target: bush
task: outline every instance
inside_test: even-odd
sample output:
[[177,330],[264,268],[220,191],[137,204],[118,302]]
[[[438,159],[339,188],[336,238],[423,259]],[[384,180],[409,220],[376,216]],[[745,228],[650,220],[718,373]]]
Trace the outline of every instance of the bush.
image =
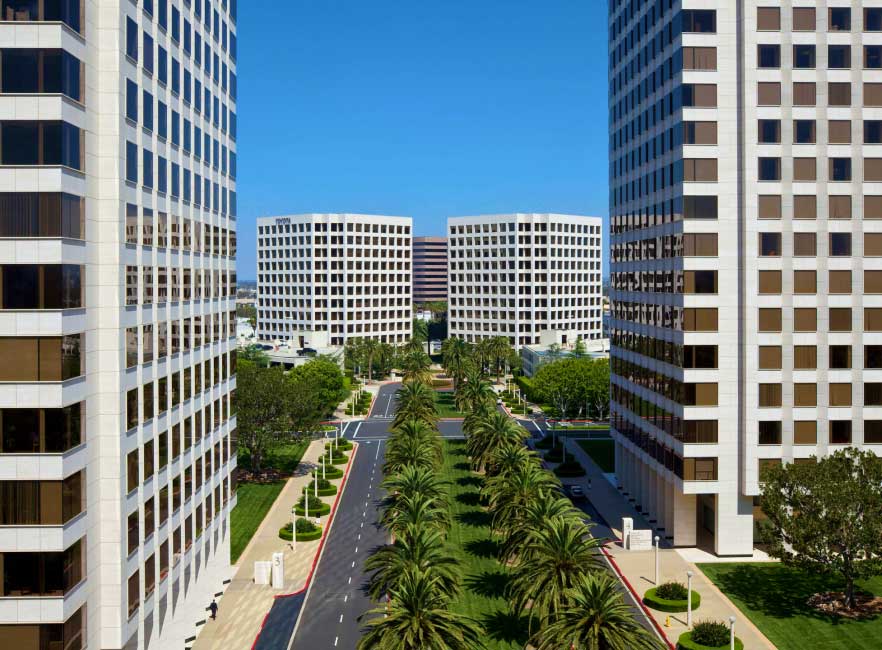
[[717,646],[721,646],[730,641],[730,634],[728,626],[721,622],[715,621],[703,621],[694,625],[692,632],[692,641],[704,645],[713,647]]
[[[351,441],[341,438],[337,441],[337,450],[342,451],[347,451],[351,450],[353,446]],[[325,448],[330,449],[334,448],[334,441],[326,443]]]
[[687,587],[681,583],[677,582],[668,582],[660,585],[656,588],[656,596],[666,600],[687,600]]
[[[320,538],[322,534],[322,527],[316,525],[311,521],[304,518],[296,519],[297,541],[312,541]],[[288,523],[279,530],[279,537],[284,540],[288,541],[292,541],[292,524]]]
[[[654,610],[670,613],[677,613],[686,612],[688,607],[686,598],[674,600],[665,599],[657,595],[657,588],[651,588],[644,594],[643,603]],[[701,603],[701,598],[699,593],[692,589],[692,609],[693,611],[699,608]]]
[[[677,645],[677,650],[706,650],[729,649],[729,644],[730,634],[728,626],[724,623],[710,622],[702,622],[696,624],[692,631],[685,632],[679,637]],[[722,628],[723,635],[719,636],[718,631],[709,632],[707,637],[703,636],[705,633],[699,630],[703,626],[712,626],[715,628]],[[696,640],[696,632],[702,638],[713,641],[717,641],[722,639],[722,643],[718,643],[714,645],[707,645]],[[735,639],[735,646],[736,650],[743,650],[743,643],[737,636]]]
[[[341,468],[326,464],[324,474],[325,478],[330,480],[342,478],[344,474],[343,470]],[[322,471],[320,465],[318,469],[312,472],[312,476],[315,476],[317,472],[319,476],[322,476]]]
[[[337,492],[337,487],[331,483],[326,479],[319,478],[318,483],[318,496],[334,496]],[[303,493],[315,494],[315,482],[313,481],[303,487]]]
[[308,495],[303,495],[297,503],[295,507],[295,514],[302,516],[306,515],[305,504],[308,497],[309,509],[309,516],[320,516],[328,514],[330,511],[330,505],[322,501],[311,493]]
[[560,477],[575,477],[584,476],[586,473],[583,467],[576,461],[572,460],[568,460],[568,461],[557,466],[554,470],[555,474]]

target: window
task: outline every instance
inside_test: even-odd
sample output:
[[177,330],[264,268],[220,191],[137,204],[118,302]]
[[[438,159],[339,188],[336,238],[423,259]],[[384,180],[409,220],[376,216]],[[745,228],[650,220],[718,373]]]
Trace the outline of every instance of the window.
[[715,182],[718,180],[717,169],[717,159],[683,159],[684,177],[684,182]]
[[882,83],[874,83],[864,82],[864,106],[882,106]]
[[882,120],[864,120],[863,124],[864,126],[864,144],[882,144]]
[[851,233],[830,233],[829,238],[830,246],[830,250],[829,254],[832,256],[851,256]]
[[817,94],[815,82],[795,82],[793,85],[793,104],[796,106],[814,106],[816,103],[816,96]]
[[759,254],[762,256],[780,256],[782,248],[781,245],[782,237],[781,233],[759,233]]
[[815,158],[793,158],[793,167],[794,181],[801,182],[813,182],[817,180],[817,163]]
[[850,158],[830,158],[829,163],[829,180],[836,182],[847,182],[851,181],[852,175]]
[[781,139],[781,124],[780,120],[774,119],[762,119],[758,121],[759,143],[780,143]]
[[852,424],[850,420],[833,420],[829,422],[830,427],[829,431],[830,435],[830,444],[851,444],[852,436]]
[[758,440],[760,445],[780,445],[782,442],[782,423],[779,421],[759,421],[759,431]]
[[759,44],[757,47],[758,68],[780,68],[781,64],[780,57],[780,45],[774,44]]
[[776,408],[782,406],[782,388],[781,384],[759,383],[759,408]]
[[781,104],[781,87],[779,82],[759,82],[757,86],[757,93],[758,105],[763,106],[777,106]]
[[793,350],[794,354],[794,370],[813,370],[817,368],[817,347],[812,345],[796,345]]
[[782,350],[781,346],[759,346],[759,369],[764,370],[780,370],[782,367]]
[[828,47],[828,67],[832,69],[845,69],[851,67],[851,52],[850,45],[829,44]]
[[683,331],[707,331],[714,332],[718,330],[718,310],[715,308],[685,308],[683,311]]
[[771,270],[759,271],[759,294],[781,294],[781,271]]
[[682,385],[683,389],[683,393],[682,397],[684,406],[718,406],[718,387],[716,383],[686,383]]
[[137,183],[138,179],[138,152],[136,144],[127,141],[126,146],[126,181],[133,183]]
[[851,31],[851,19],[850,8],[844,7],[833,7],[828,10],[828,31]]
[[806,69],[815,68],[816,64],[816,49],[815,45],[805,44],[795,44],[793,47],[793,62],[794,68],[801,69]]
[[687,257],[716,257],[718,253],[718,242],[716,233],[687,233],[683,235],[683,255]]
[[681,15],[683,32],[712,33],[716,32],[716,10],[682,10]]
[[126,115],[127,119],[137,122],[138,118],[138,88],[136,83],[127,79],[126,82]]
[[81,80],[82,76],[82,65],[80,61],[65,51],[58,49],[35,49],[11,48],[0,50],[0,61],[2,61],[2,72],[0,72],[0,92],[12,94],[39,94],[44,93],[63,94],[77,101],[82,100]]
[[798,195],[794,197],[794,219],[810,219],[812,220],[817,218],[817,197],[813,195]]
[[684,292],[690,294],[713,294],[717,293],[717,271],[684,271]]
[[0,309],[30,310],[43,309],[63,309],[78,308],[83,305],[83,268],[77,265],[63,265],[8,264],[0,266]]
[[882,196],[865,194],[864,197],[864,210],[863,219],[878,219],[882,218]]
[[707,369],[717,368],[718,351],[716,345],[686,345],[683,347],[684,361],[684,368]]
[[815,9],[812,7],[801,7],[793,9],[793,31],[815,31],[816,20]]
[[882,444],[882,420],[864,420],[864,444]]
[[831,83],[828,84],[828,102],[830,106],[851,106],[851,84],[847,82],[843,83]]
[[782,312],[781,308],[759,308],[758,313],[758,319],[759,331],[764,332],[782,332]]
[[763,181],[781,181],[781,162],[779,157],[762,157],[758,159],[758,180]]
[[815,294],[817,284],[816,275],[816,271],[812,270],[796,270],[794,273],[794,292],[797,294]]
[[780,31],[780,26],[781,20],[779,7],[757,7],[757,27],[758,31]]
[[830,308],[828,314],[830,331],[836,331],[847,332],[852,330],[852,313],[851,308],[846,307],[844,308]]
[[864,406],[882,406],[882,383],[872,382],[864,382]]
[[135,21],[128,17],[126,18],[126,55],[134,61],[138,61],[138,27]]
[[813,407],[817,406],[817,387],[815,383],[794,383],[794,407]]
[[868,369],[882,369],[882,345],[864,345],[864,367]]
[[143,186],[147,188],[153,188],[154,184],[153,163],[153,155],[151,151],[146,148],[142,150],[142,165],[143,169],[142,172],[143,176],[142,181]]
[[864,8],[864,31],[882,31],[882,8]]
[[817,312],[816,308],[794,308],[793,313],[794,332],[813,332],[817,331]]
[[158,101],[157,106],[158,132],[158,137],[165,139],[168,137],[168,112],[167,105],[161,101]]
[[682,47],[683,59],[683,68],[689,70],[717,70],[717,56],[715,47]]
[[878,45],[864,45],[864,53],[863,66],[867,69],[878,69],[882,68],[882,46]]
[[864,257],[878,257],[882,256],[882,233],[864,233]]
[[83,162],[82,134],[78,128],[65,122],[0,121],[0,164],[16,166],[51,165],[59,165],[81,170]]
[[814,420],[806,420],[804,421],[794,421],[794,444],[801,445],[817,445],[817,422]]
[[798,232],[794,234],[794,256],[801,257],[816,257],[816,233],[810,232]]
[[831,195],[828,200],[829,212],[829,219],[851,219],[852,206],[851,205],[851,195]]
[[828,139],[830,144],[850,144],[852,140],[851,133],[851,122],[848,120],[830,120],[828,123]]
[[699,145],[713,145],[717,144],[717,122],[701,122],[691,121],[683,123],[684,137],[684,144]]
[[168,55],[166,50],[161,46],[157,46],[157,56],[158,78],[159,82],[163,84],[168,84]]
[[797,144],[814,144],[816,141],[816,125],[815,120],[794,120],[794,142]]
[[864,180],[870,182],[878,182],[882,181],[882,158],[864,158]]
[[683,197],[683,213],[684,219],[717,219],[718,213],[718,198],[716,195],[708,196],[691,195]]
[[143,49],[144,53],[143,62],[143,67],[148,75],[152,75],[154,71],[154,44],[152,36],[151,36],[145,32],[143,35]]
[[685,107],[717,107],[717,89],[715,84],[681,84],[683,100],[681,104]]
[[851,274],[851,270],[830,270],[828,281],[829,293],[834,294],[850,294],[852,290]]
[[850,369],[852,361],[851,358],[851,346],[847,345],[831,345],[829,348],[829,369]]
[[85,404],[79,403],[65,408],[55,409],[20,408],[0,410],[0,453],[62,453],[80,445],[82,441],[83,408]]
[[882,271],[878,270],[870,270],[864,269],[864,293],[873,294],[882,294]]
[[760,195],[758,198],[758,219],[781,219],[781,195]]
[[152,131],[154,127],[153,116],[153,98],[152,94],[144,90],[142,99],[143,125],[145,129]]

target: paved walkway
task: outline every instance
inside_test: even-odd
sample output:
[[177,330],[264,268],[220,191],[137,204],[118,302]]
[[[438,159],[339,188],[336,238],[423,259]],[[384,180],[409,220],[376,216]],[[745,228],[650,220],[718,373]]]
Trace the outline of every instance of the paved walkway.
[[[320,439],[312,442],[304,454],[293,477],[289,479],[234,568],[236,572],[223,597],[218,600],[218,615],[216,620],[208,620],[201,630],[193,646],[193,650],[247,650],[251,648],[271,607],[276,596],[296,592],[304,587],[313,567],[314,558],[320,546],[320,540],[309,542],[297,542],[295,548],[277,536],[279,529],[291,520],[291,508],[300,497],[302,488],[310,482],[310,475],[322,453],[326,440]],[[283,590],[275,590],[269,585],[256,585],[253,580],[255,561],[270,561],[274,552],[284,552],[285,585]],[[321,498],[327,503],[334,504],[335,496]],[[321,518],[323,525],[327,525],[328,515]],[[332,481],[340,488],[342,480]]]
[[[612,540],[607,546],[609,557],[637,599],[641,599],[646,590],[654,586],[655,551],[626,551],[621,546],[621,521],[623,517],[633,517],[635,528],[652,528],[649,524],[605,477],[601,470],[584,450],[574,440],[564,439],[567,451],[575,455],[586,470],[586,476],[578,479],[566,479],[565,483],[582,485],[592,504],[604,520],[595,527],[594,533],[599,536],[607,535]],[[693,571],[692,588],[701,595],[701,607],[693,612],[693,623],[708,619],[726,622],[732,614],[736,616],[736,635],[743,641],[745,650],[775,650],[775,646],[715,587],[693,563],[686,560],[677,550],[663,545],[660,551],[659,582],[676,581],[686,584],[686,571]],[[686,629],[686,614],[668,614],[649,609],[650,613],[673,646],[677,640]],[[591,489],[587,487],[590,478]]]

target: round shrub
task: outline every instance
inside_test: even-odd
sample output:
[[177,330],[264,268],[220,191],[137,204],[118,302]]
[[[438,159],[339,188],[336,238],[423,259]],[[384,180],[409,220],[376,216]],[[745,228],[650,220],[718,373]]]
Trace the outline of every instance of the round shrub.
[[[326,479],[318,478],[318,496],[334,496],[337,492],[337,487],[331,483]],[[303,493],[315,494],[315,482],[314,480],[303,487]]]
[[683,584],[679,582],[667,582],[656,587],[656,597],[667,600],[681,600],[685,601],[687,598],[687,587]]
[[[669,613],[679,613],[688,611],[688,607],[686,598],[679,600],[670,600],[662,598],[656,594],[658,588],[651,588],[644,594],[643,603],[653,609]],[[692,589],[692,611],[696,610],[700,606],[701,600],[700,594]]]
[[[324,472],[324,477],[331,480],[336,479],[342,478],[344,474],[343,470],[341,468],[326,464]],[[317,470],[313,470],[312,475],[313,477],[317,473],[321,478],[322,474],[322,470],[320,464]]]
[[568,460],[568,461],[557,466],[554,470],[555,474],[560,477],[575,477],[584,476],[586,473],[583,467],[576,461],[572,461]]
[[297,503],[295,507],[295,513],[303,517],[306,513],[305,507],[307,497],[309,500],[309,517],[327,515],[330,511],[330,505],[322,501],[311,493],[308,495],[303,495]]
[[[297,541],[312,541],[320,538],[322,534],[322,528],[311,521],[304,518],[296,520]],[[292,524],[288,523],[279,530],[279,537],[287,541],[292,541]]]
[[[353,446],[351,441],[347,440],[341,437],[337,442],[337,449],[340,451],[346,451],[351,450]],[[333,449],[335,444],[333,440],[325,444],[325,449]]]
[[[340,450],[335,451],[337,452],[329,452],[324,455],[326,465],[329,464],[333,465],[337,465],[346,464],[348,461],[348,456]],[[319,459],[319,467],[321,463],[321,459]]]
[[[696,630],[701,623],[697,623],[692,632],[691,630],[684,633],[679,637],[677,645],[677,650],[724,650],[730,648],[729,639],[729,632],[728,628],[725,624],[721,624],[725,629],[725,641],[719,645],[707,645],[696,642],[694,638]],[[743,642],[736,636],[735,641],[735,646],[736,650],[744,650]]]

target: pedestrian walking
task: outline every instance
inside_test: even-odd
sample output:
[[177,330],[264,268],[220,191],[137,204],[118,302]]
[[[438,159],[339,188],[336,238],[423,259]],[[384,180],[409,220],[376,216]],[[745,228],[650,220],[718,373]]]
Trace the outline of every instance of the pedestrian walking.
[[216,619],[217,609],[218,611],[218,606],[215,600],[213,599],[209,605],[209,609],[211,613],[211,619],[214,620]]

